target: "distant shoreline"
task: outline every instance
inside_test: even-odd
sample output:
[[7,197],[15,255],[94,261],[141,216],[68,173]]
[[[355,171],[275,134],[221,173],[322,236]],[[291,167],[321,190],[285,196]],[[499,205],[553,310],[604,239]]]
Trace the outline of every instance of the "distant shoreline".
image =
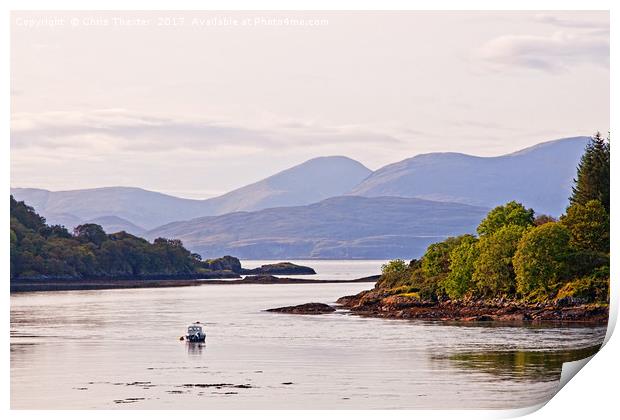
[[138,279],[127,280],[114,279],[50,280],[33,280],[11,281],[10,288],[11,293],[51,291],[92,290],[121,289],[182,287],[208,285],[225,285],[262,284],[266,285],[281,284],[316,284],[339,283],[374,283],[378,280],[379,275],[350,280],[322,280],[279,277],[267,275],[261,275],[229,280],[217,279]]

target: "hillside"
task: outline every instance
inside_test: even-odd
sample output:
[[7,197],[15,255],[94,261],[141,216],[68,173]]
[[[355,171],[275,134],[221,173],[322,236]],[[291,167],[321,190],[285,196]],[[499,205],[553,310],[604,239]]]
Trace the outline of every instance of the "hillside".
[[152,238],[160,236],[179,238],[192,250],[206,256],[228,253],[247,259],[331,258],[389,258],[420,255],[428,244],[452,235],[456,235],[473,231],[488,209],[455,203],[444,203],[412,198],[384,197],[372,198],[344,196],[327,199],[307,206],[272,208],[254,212],[237,212],[215,217],[205,217],[182,222],[175,222],[147,232],[146,236]]
[[203,260],[199,255],[191,253],[180,241],[158,238],[151,243],[142,238],[123,232],[108,234],[98,225],[94,224],[83,225],[72,234],[63,227],[47,225],[44,219],[31,207],[22,201],[16,201],[12,195],[10,201],[10,273],[11,283],[30,280],[42,283],[51,280],[56,280],[73,282],[85,279],[137,280],[144,279],[189,279],[219,277],[238,277],[241,267],[239,260],[229,256],[211,260]]
[[390,196],[414,197],[432,200],[455,202],[488,207],[492,207],[514,199],[540,212],[556,216],[562,213],[568,204],[568,199],[573,179],[576,175],[576,168],[589,137],[576,137],[547,142],[513,153],[496,157],[480,157],[457,153],[433,153],[420,155],[380,168],[359,185],[350,191],[350,195],[358,195],[367,197]]
[[282,207],[308,204],[317,202],[330,197],[341,195],[352,189],[370,175],[371,171],[359,162],[343,156],[332,156],[312,159],[260,181],[238,189],[207,201],[213,208],[212,214],[217,215],[239,211],[251,211],[274,207]]

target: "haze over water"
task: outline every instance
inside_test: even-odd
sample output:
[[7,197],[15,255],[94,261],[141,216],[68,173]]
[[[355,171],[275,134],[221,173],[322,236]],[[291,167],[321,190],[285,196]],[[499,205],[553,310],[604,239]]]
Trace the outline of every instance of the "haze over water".
[[[361,318],[342,311],[326,315],[308,316],[267,313],[264,309],[310,302],[334,303],[337,298],[373,287],[371,283],[305,285],[221,285],[173,288],[32,293],[11,295],[11,407],[17,409],[73,408],[238,408],[519,408],[546,401],[557,388],[562,362],[586,357],[591,350],[577,351],[602,343],[606,327],[563,326],[549,327],[467,325]],[[343,279],[378,273],[381,262],[356,261],[316,262],[320,277],[341,273]],[[178,340],[188,324],[198,319],[206,324],[207,344],[192,345]]]

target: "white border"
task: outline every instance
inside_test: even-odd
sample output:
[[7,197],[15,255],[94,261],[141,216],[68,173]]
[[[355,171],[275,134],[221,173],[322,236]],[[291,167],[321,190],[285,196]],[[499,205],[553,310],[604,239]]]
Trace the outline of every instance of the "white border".
[[[52,6],[49,1],[21,1],[9,0],[0,12],[4,23],[1,27],[2,63],[1,70],[4,92],[10,92],[9,59],[10,10],[611,10],[611,69],[617,69],[618,54],[612,48],[618,45],[617,20],[618,2],[604,0],[576,1],[528,0],[512,1],[471,0],[466,3],[458,0],[429,1],[415,0],[361,0],[354,2],[335,0],[299,0],[295,2],[279,0],[257,2],[248,0],[178,1],[151,0],[147,1],[113,0],[106,1],[96,0],[87,3],[78,1],[56,0]],[[616,264],[612,264],[612,286],[611,290],[612,308],[606,346],[578,375],[577,379],[572,381],[542,409],[533,414],[530,418],[606,418],[612,413],[617,412],[617,386],[618,362],[615,355],[620,353],[617,337],[609,339],[617,318],[618,290],[618,270]],[[251,412],[207,412],[208,416],[275,418],[308,418],[317,416],[338,418],[352,416],[365,418],[389,416],[395,418],[408,418],[412,415],[433,419],[438,418],[478,419],[510,417],[526,414],[540,407],[522,410],[482,411],[433,411],[347,412],[305,412],[269,411]],[[2,295],[3,305],[3,331],[6,342],[1,348],[3,373],[2,380],[2,410],[8,410],[10,405],[9,318],[8,268],[9,264],[8,239],[2,240],[2,265],[5,269],[4,283],[7,291]],[[1,159],[2,163],[2,192],[6,198],[9,194],[10,161],[9,140],[10,95],[4,94],[1,103],[2,115],[1,124],[3,136]],[[111,414],[105,411],[92,411],[85,413],[78,411],[10,411],[9,416],[17,418],[45,417],[80,418],[86,414],[91,418],[106,418]],[[123,411],[114,414],[123,417],[147,416],[156,418],[193,415],[184,411]],[[617,127],[618,114],[617,110],[618,84],[612,75],[611,84],[611,127]],[[612,252],[616,256],[617,224],[612,222]],[[9,219],[8,199],[4,201],[1,218],[6,224]],[[614,162],[612,166],[612,185],[617,185],[618,171]],[[612,206],[613,220],[616,220],[616,206]],[[612,203],[617,195],[612,190]]]

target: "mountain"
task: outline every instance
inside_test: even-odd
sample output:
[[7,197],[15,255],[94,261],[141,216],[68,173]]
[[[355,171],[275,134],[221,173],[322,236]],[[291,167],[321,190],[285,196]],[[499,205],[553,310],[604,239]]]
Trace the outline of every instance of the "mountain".
[[146,236],[152,239],[159,236],[181,239],[187,247],[204,256],[228,254],[247,259],[336,258],[409,258],[421,255],[429,244],[449,236],[472,232],[489,209],[456,203],[437,202],[413,198],[389,197],[370,198],[351,196],[339,196],[304,206],[271,208],[252,212],[236,212],[218,216],[199,218],[187,221],[171,223],[147,232]]
[[185,199],[132,187],[109,187],[90,189],[54,192],[40,189],[26,188],[12,188],[11,192],[17,200],[25,201],[32,206],[52,224],[62,224],[70,228],[87,221],[104,220],[108,225],[103,227],[110,231],[122,227],[130,233],[141,235],[145,229],[151,229],[172,221],[185,220],[208,215],[217,215],[234,211],[246,211],[257,210],[269,207],[302,205],[316,202],[329,197],[344,194],[369,175],[371,171],[355,160],[339,156],[315,158],[276,174],[260,181],[211,199],[203,200]]
[[11,192],[17,201],[24,201],[36,209],[38,213],[45,217],[50,224],[62,224],[70,228],[78,224],[89,221],[112,217],[123,219],[125,223],[131,224],[138,227],[138,231],[132,230],[128,232],[135,234],[140,234],[142,230],[147,229],[176,220],[189,219],[202,214],[201,210],[205,203],[200,200],[191,200],[179,198],[138,188],[124,187],[106,187],[102,188],[53,192],[45,190],[25,188],[12,188]]
[[352,159],[342,156],[332,156],[312,159],[257,182],[230,192],[221,196],[208,200],[209,204],[214,208],[213,214],[218,215],[238,211],[251,211],[274,207],[279,207],[299,205],[314,203],[330,197],[341,195],[349,191],[369,176],[372,172],[362,164]]
[[512,200],[521,202],[528,207],[534,208],[536,212],[558,216],[565,210],[578,163],[589,137],[574,137],[547,142],[510,154],[494,157],[480,157],[457,153],[432,153],[420,155],[380,168],[348,193],[368,197],[389,196],[412,197],[441,201],[456,202],[488,207],[493,207]]

